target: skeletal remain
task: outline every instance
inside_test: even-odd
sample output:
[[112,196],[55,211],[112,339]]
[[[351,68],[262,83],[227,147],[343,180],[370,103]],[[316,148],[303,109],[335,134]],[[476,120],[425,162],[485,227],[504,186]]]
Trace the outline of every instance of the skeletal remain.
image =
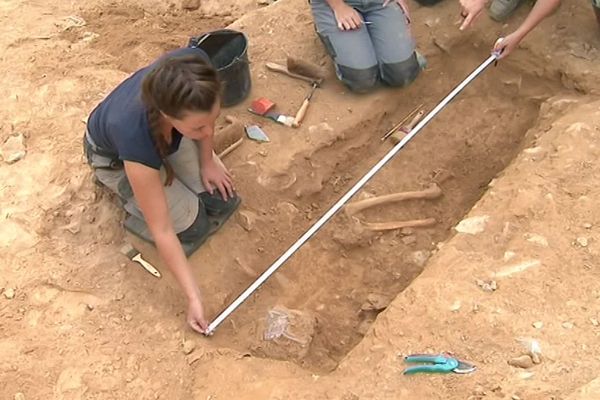
[[373,231],[383,231],[399,229],[417,227],[428,227],[436,224],[438,222],[433,218],[425,218],[427,219],[422,219],[402,221],[394,221],[377,223],[373,223],[363,222],[362,225],[367,229]]
[[432,184],[428,189],[417,191],[412,191],[402,192],[386,195],[376,197],[350,203],[345,206],[345,212],[349,215],[353,215],[365,209],[380,205],[396,202],[414,199],[434,199],[439,197],[442,195],[442,191],[437,184]]

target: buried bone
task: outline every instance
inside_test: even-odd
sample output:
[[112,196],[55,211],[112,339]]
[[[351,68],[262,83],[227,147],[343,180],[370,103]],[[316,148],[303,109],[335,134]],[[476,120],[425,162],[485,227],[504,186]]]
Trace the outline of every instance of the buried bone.
[[442,191],[437,184],[432,184],[427,190],[402,192],[386,195],[371,198],[350,203],[345,206],[345,210],[348,215],[353,215],[363,210],[377,206],[402,201],[416,199],[434,199],[439,197],[442,195]]
[[[373,207],[401,201],[416,199],[434,199],[441,196],[442,192],[437,184],[432,184],[429,188],[421,191],[417,191],[401,192],[393,194],[375,197],[354,202],[347,205],[345,209],[347,215],[353,215],[363,210]],[[425,227],[429,227],[435,225],[437,221],[433,218],[420,219],[401,221],[377,222],[372,223],[368,222],[360,222],[365,229],[372,231],[384,231],[408,228]]]

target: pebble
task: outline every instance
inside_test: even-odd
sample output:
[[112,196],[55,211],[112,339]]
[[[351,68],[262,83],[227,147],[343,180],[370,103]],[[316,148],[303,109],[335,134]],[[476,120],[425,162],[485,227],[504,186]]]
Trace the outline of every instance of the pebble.
[[540,321],[537,321],[533,323],[533,327],[537,329],[542,329],[544,324]]
[[574,324],[570,322],[564,322],[562,325],[563,328],[568,329],[572,329],[574,326]]
[[586,229],[590,229],[592,228],[592,224],[590,223],[585,223],[581,226],[584,226],[582,227]]
[[511,400],[521,400],[521,399],[520,397],[516,395],[512,395],[511,398]]
[[94,308],[95,308],[93,304],[87,304],[87,309],[90,311],[94,310]]
[[514,367],[525,369],[526,369],[530,368],[534,366],[534,363],[532,359],[529,355],[524,355],[517,357],[513,358],[508,361],[508,364]]
[[6,299],[13,299],[15,296],[15,290],[12,288],[6,288],[4,291],[4,295]]
[[241,227],[248,232],[252,231],[257,218],[256,214],[248,210],[243,210],[238,212],[238,222]]
[[191,354],[195,349],[196,343],[190,340],[187,340],[183,342],[182,349],[184,354],[187,355]]
[[25,395],[23,393],[19,392],[15,394],[14,399],[15,400],[25,400]]
[[588,239],[585,237],[579,237],[576,239],[576,243],[580,246],[583,247],[587,247],[588,245]]
[[406,236],[402,237],[401,241],[406,245],[410,245],[416,243],[417,241],[416,237],[412,235],[408,236]]
[[182,0],[181,5],[182,8],[186,10],[191,10],[189,11],[197,10],[200,6],[200,0]]
[[24,138],[20,133],[19,135],[9,137],[4,144],[0,150],[0,155],[6,163],[11,164],[16,162],[24,158],[26,154],[26,150],[25,146],[23,142]]
[[595,318],[590,318],[590,322],[591,322],[593,326],[598,327],[600,325],[599,321]]
[[127,321],[131,321],[132,319],[132,315],[130,314],[126,314],[124,318]]
[[493,292],[497,290],[498,286],[497,287],[497,283],[495,280],[485,281],[478,279],[476,281],[477,284],[483,291],[488,292]]
[[484,232],[490,217],[486,215],[482,216],[471,217],[463,220],[454,228],[457,232],[462,233],[474,235]]

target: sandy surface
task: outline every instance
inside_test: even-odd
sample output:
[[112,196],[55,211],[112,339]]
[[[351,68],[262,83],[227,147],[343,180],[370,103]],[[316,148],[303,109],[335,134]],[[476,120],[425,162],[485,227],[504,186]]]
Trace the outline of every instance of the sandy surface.
[[[226,111],[245,122],[260,123],[273,141],[261,145],[248,141],[226,158],[244,202],[239,214],[190,258],[213,317],[274,260],[391,147],[378,138],[419,103],[429,110],[457,83],[487,57],[489,44],[524,18],[524,6],[507,27],[482,18],[476,30],[461,34],[454,23],[459,6],[450,0],[428,10],[412,3],[415,36],[430,65],[414,84],[403,90],[383,89],[365,97],[349,94],[338,82],[314,31],[305,0],[283,0],[264,8],[251,1],[204,1],[198,10],[183,10],[181,4],[142,0],[135,2],[26,2],[0,1],[0,79],[5,95],[0,98],[0,266],[0,399],[400,399],[594,399],[598,394],[600,295],[598,284],[598,143],[600,133],[599,64],[600,34],[588,3],[567,0],[508,60],[485,72],[383,169],[357,197],[363,198],[439,185],[444,195],[435,200],[413,200],[374,208],[357,215],[361,221],[380,222],[434,217],[434,227],[374,233],[340,213],[208,339],[192,333],[184,324],[185,303],[175,282],[150,246],[124,233],[119,223],[123,216],[113,198],[94,185],[80,150],[85,118],[94,105],[128,74],[169,49],[185,44],[190,35],[231,24],[249,35],[254,97],[265,96],[275,101],[282,112],[294,114],[310,87],[264,70],[264,63],[294,55],[322,65],[330,71],[323,88],[318,90],[303,127],[294,131],[250,116],[244,104]],[[403,377],[403,354],[446,350],[479,366],[472,375]],[[272,311],[292,310],[292,339],[264,340],[265,326]],[[125,241],[134,243],[164,274],[160,281],[128,261],[117,251]],[[541,345],[540,363],[526,369],[509,366],[508,361],[527,352],[518,339],[536,340]],[[471,217],[484,221],[477,234],[458,233],[453,227]],[[8,164],[18,146],[22,136],[24,158]]]

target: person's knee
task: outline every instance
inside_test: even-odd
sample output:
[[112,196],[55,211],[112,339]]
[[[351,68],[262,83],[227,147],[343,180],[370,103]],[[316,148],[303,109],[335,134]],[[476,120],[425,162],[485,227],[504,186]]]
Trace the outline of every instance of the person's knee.
[[407,60],[395,63],[385,63],[381,65],[381,76],[383,81],[388,85],[394,87],[405,87],[414,81],[418,76],[421,69],[415,52],[411,57]]
[[354,68],[338,65],[338,74],[342,82],[352,91],[358,93],[365,93],[370,91],[375,88],[378,82],[378,68],[376,65],[372,67],[363,69]]

